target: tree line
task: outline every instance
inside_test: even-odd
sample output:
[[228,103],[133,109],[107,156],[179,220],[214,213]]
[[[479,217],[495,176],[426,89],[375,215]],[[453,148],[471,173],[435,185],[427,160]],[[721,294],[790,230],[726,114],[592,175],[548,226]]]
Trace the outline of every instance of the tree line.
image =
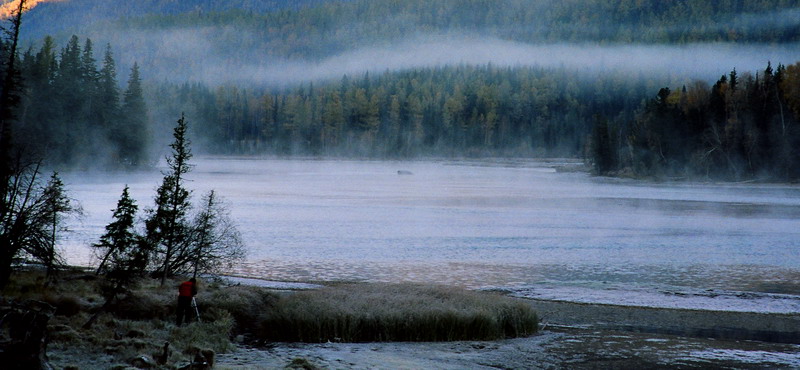
[[153,114],[167,114],[183,106],[198,120],[195,126],[202,135],[206,148],[218,153],[253,153],[385,157],[446,156],[580,156],[583,152],[594,115],[632,119],[634,111],[652,89],[670,79],[631,74],[625,71],[588,72],[530,67],[497,67],[489,65],[441,67],[347,77],[328,83],[311,83],[288,89],[262,91],[232,87],[211,88],[203,84],[161,85],[154,89]]
[[597,173],[604,174],[630,173],[639,176],[695,177],[729,180],[761,179],[783,181],[795,181],[800,179],[800,153],[796,149],[800,144],[800,63],[786,67],[780,64],[776,69],[770,64],[762,71],[740,75],[735,69],[719,78],[713,85],[698,81],[677,90],[662,88],[641,107],[632,122],[610,121],[602,117],[596,117],[592,133],[590,158]]

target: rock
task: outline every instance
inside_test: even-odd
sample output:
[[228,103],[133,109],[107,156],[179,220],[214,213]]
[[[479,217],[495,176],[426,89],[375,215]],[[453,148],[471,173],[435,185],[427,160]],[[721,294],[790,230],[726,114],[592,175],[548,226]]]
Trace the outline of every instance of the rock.
[[314,365],[305,358],[294,358],[286,367],[287,369],[308,370],[316,370],[320,368]]
[[157,366],[156,361],[151,357],[147,355],[139,355],[128,360],[128,363],[137,368],[153,368]]
[[178,369],[180,370],[209,370],[213,368],[215,360],[215,351],[208,349],[201,349],[197,347],[191,347],[184,351],[185,354],[194,355],[194,359],[192,363],[183,366]]

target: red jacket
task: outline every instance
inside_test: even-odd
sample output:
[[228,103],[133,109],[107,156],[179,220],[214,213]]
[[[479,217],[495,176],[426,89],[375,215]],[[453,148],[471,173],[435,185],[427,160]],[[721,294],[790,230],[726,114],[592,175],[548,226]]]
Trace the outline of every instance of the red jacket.
[[195,287],[193,283],[190,281],[184,281],[179,287],[179,296],[186,297],[190,297],[195,296],[197,292]]

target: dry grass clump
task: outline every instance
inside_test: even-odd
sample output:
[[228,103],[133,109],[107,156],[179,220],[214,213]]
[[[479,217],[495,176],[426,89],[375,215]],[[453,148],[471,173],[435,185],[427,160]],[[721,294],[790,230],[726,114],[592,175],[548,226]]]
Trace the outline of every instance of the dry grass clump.
[[329,341],[359,342],[380,341],[429,341],[490,340],[531,335],[538,330],[538,318],[530,306],[515,299],[488,292],[477,292],[448,287],[407,284],[354,284],[326,288],[315,291],[301,292],[281,298],[271,310],[265,312],[259,326],[259,334],[264,340],[279,341],[322,342]]
[[261,288],[249,286],[234,286],[223,289],[214,290],[211,294],[201,295],[198,299],[198,305],[205,309],[209,314],[213,315],[217,312],[226,312],[230,314],[243,331],[248,331],[244,328],[251,328],[253,323],[260,321],[262,316],[271,309],[279,299],[277,294],[271,291]]

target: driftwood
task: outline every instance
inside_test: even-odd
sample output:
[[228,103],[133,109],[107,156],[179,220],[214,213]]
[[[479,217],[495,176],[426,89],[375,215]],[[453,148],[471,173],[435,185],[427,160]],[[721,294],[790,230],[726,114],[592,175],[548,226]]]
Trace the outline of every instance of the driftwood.
[[36,301],[28,301],[22,304],[16,304],[0,305],[0,364],[7,369],[53,369],[48,361],[46,353],[47,337],[47,325],[56,310],[47,303]]

